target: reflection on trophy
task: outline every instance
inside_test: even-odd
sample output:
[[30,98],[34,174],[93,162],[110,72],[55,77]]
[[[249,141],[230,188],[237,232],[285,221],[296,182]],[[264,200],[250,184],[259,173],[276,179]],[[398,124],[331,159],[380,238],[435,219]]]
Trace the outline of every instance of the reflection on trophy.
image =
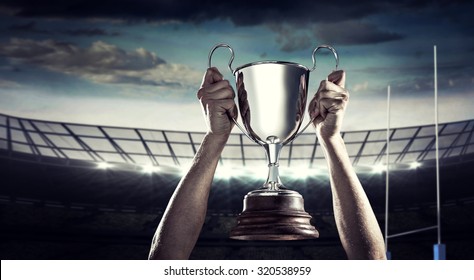
[[302,65],[290,62],[274,61],[263,61],[251,63],[232,69],[232,64],[234,57],[234,50],[228,44],[218,44],[212,48],[209,54],[209,67],[213,66],[211,61],[214,51],[218,48],[223,47],[228,48],[231,53],[228,67],[236,79],[239,112],[243,123],[243,128],[234,118],[233,120],[245,135],[265,149],[269,168],[267,180],[260,189],[249,192],[244,198],[242,213],[238,216],[238,224],[231,232],[230,237],[234,239],[249,240],[296,240],[318,238],[319,234],[315,227],[310,223],[311,217],[304,209],[304,199],[298,192],[284,188],[279,175],[279,157],[282,147],[291,142],[311,124],[312,120],[300,131],[306,108],[309,75],[316,67],[315,55],[318,50],[324,48],[331,50],[336,59],[336,69],[338,65],[338,55],[334,48],[326,45],[319,46],[312,51],[313,68],[309,69]]

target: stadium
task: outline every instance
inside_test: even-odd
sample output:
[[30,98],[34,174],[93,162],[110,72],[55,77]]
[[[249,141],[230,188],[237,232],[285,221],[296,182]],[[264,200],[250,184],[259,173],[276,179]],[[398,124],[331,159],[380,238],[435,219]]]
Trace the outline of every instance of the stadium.
[[[152,237],[171,195],[194,155],[204,134],[199,132],[160,130],[104,126],[48,121],[1,114],[0,119],[0,150],[1,174],[0,201],[1,225],[1,259],[147,259]],[[282,180],[287,187],[301,193],[305,200],[305,208],[313,217],[312,222],[320,232],[320,238],[312,240],[288,241],[240,241],[229,239],[229,232],[236,224],[237,216],[242,210],[242,199],[246,193],[260,187],[266,177],[266,161],[263,149],[241,134],[232,134],[221,157],[211,191],[206,221],[190,259],[346,259],[345,254],[340,242],[334,220],[328,174],[322,150],[314,134],[307,131],[283,149],[280,161]],[[433,245],[438,242],[437,225],[436,163],[435,124],[376,130],[342,132],[353,165],[368,195],[382,230],[389,237],[388,248],[392,259],[433,259]],[[446,247],[446,259],[473,259],[474,195],[470,176],[474,166],[474,119],[439,124],[440,236]],[[387,177],[390,184],[388,200],[386,205],[386,191]],[[387,142],[391,147],[388,155]]]

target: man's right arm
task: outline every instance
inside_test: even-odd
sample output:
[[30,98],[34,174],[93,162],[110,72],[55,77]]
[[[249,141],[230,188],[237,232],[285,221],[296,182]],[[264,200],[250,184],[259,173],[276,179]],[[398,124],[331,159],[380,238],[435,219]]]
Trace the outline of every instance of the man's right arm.
[[234,101],[234,91],[216,68],[209,68],[204,76],[201,87],[197,94],[200,101],[208,128],[207,132],[194,158],[191,166],[179,183],[170,200],[153,238],[149,255],[149,259],[188,259],[198,238],[205,219],[209,194],[212,182],[219,158],[233,127],[229,115],[235,118],[237,113]]

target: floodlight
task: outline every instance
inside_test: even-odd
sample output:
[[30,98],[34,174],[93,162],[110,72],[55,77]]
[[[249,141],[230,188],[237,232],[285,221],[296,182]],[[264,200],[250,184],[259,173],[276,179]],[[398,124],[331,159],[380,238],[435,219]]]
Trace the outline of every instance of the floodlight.
[[377,164],[372,167],[372,172],[375,173],[381,173],[387,170],[387,167],[383,164]]
[[110,163],[106,162],[100,162],[97,164],[97,168],[102,169],[108,169],[112,167],[112,165]]
[[410,168],[412,169],[416,169],[422,165],[420,162],[415,161],[415,162],[410,163]]
[[158,168],[156,166],[149,164],[150,165],[146,165],[142,166],[142,171],[143,173],[147,173],[150,174],[158,171]]

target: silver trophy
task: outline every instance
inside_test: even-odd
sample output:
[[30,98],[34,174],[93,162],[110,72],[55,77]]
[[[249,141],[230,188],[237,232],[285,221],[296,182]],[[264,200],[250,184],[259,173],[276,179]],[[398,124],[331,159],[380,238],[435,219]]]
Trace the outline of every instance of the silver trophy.
[[243,212],[238,216],[238,224],[231,232],[230,237],[234,239],[249,240],[294,240],[318,238],[319,234],[315,227],[310,223],[311,217],[304,209],[304,199],[298,192],[286,189],[282,183],[279,174],[279,157],[282,147],[291,142],[298,136],[311,124],[312,120],[300,130],[305,115],[308,89],[309,73],[316,69],[316,52],[321,49],[329,49],[334,54],[337,69],[339,60],[336,50],[329,45],[322,45],[315,48],[312,53],[313,66],[311,69],[296,63],[280,61],[262,61],[246,64],[235,69],[231,68],[234,57],[234,50],[228,44],[216,44],[209,53],[209,67],[212,67],[212,56],[215,50],[222,47],[228,48],[231,54],[228,67],[236,79],[236,85],[239,111],[243,124],[243,128],[236,119],[232,119],[247,137],[265,149],[269,168],[267,180],[260,189],[249,192],[244,198]]

